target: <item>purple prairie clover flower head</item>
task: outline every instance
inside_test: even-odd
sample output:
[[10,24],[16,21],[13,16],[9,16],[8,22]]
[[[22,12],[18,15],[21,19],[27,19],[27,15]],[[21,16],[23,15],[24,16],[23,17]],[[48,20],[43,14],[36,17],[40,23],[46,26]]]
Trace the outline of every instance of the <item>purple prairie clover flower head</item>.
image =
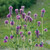
[[8,20],[5,20],[4,23],[7,24],[9,23]]
[[20,36],[23,37],[23,35]]
[[26,21],[27,19],[25,16],[24,20]]
[[38,15],[35,13],[34,16],[35,20],[36,19]]
[[20,14],[24,13],[24,10],[22,9],[20,9]]
[[7,18],[10,18],[12,16],[9,14],[8,13]]
[[43,17],[45,12],[45,11],[44,7],[41,11],[41,17]]
[[21,30],[20,34],[21,36],[23,32]]
[[7,41],[5,38],[3,42],[6,43]]
[[19,29],[17,29],[16,32],[17,36],[19,33]]
[[21,25],[20,24],[19,29],[21,29]]
[[31,31],[28,31],[28,35],[32,34],[31,33]]
[[41,13],[45,13],[45,9],[43,8],[41,11]]
[[13,39],[13,35],[12,36],[11,34],[10,39]]
[[44,30],[46,33],[48,31],[46,27]]
[[32,14],[31,13],[31,11],[28,11],[28,15]]
[[39,47],[43,47],[43,44],[41,43],[40,42]]
[[27,25],[24,25],[24,29],[26,29]]
[[5,36],[4,39],[8,39],[8,36]]
[[41,21],[36,22],[38,23],[38,27],[39,25],[40,27]]
[[27,27],[27,25],[24,25],[24,27]]
[[24,19],[26,14],[24,13],[22,13],[22,18]]
[[30,20],[30,16],[28,16],[28,22]]
[[20,19],[20,15],[18,15],[16,17],[18,21]]
[[14,21],[12,21],[14,20],[10,21],[10,25],[14,25]]
[[11,5],[9,8],[9,14],[12,15],[12,11],[13,7]]
[[16,29],[20,29],[20,26],[17,26]]
[[26,6],[21,6],[21,9],[24,9],[25,7]]
[[15,9],[16,15],[18,14],[18,9]]
[[35,46],[38,47],[38,44],[36,42]]
[[37,37],[38,39],[39,37],[39,32],[38,28],[35,32]]
[[32,20],[31,16],[29,21],[32,22],[33,18]]

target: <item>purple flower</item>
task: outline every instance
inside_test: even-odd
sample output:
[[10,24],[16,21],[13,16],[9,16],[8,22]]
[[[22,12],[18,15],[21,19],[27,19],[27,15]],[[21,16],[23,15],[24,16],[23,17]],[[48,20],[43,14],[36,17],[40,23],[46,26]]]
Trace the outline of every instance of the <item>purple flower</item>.
[[26,29],[27,25],[24,25],[24,29]]
[[46,27],[44,30],[46,33],[48,31]]
[[24,20],[27,21],[27,18],[25,16]]
[[20,36],[23,37],[23,35]]
[[21,29],[21,25],[20,24],[19,29]]
[[22,9],[20,9],[20,14],[24,13],[24,10]]
[[26,14],[24,13],[22,13],[22,18],[24,19]]
[[20,29],[20,26],[17,26],[16,29]]
[[38,15],[35,13],[34,16],[35,20],[36,19]]
[[29,11],[28,14],[29,16],[31,13],[31,11]]
[[40,21],[37,22],[38,24],[39,27],[41,23]]
[[12,16],[9,14],[8,13],[7,18],[10,18]]
[[45,13],[45,9],[43,8],[41,11],[41,13]]
[[18,9],[15,9],[16,15],[18,14]]
[[18,15],[16,17],[18,21],[20,19],[20,15]]
[[26,6],[21,6],[21,9],[24,9],[25,7]]
[[21,36],[23,32],[20,32],[20,34]]
[[8,39],[8,36],[5,36],[4,39]]
[[27,27],[27,25],[24,25],[24,27]]
[[5,20],[4,23],[7,24],[9,23],[8,20]]
[[6,43],[7,41],[5,38],[3,42]]
[[44,7],[41,11],[41,17],[43,17],[45,12],[45,11]]
[[39,37],[39,33],[38,28],[35,32],[37,37],[38,39]]
[[9,24],[14,25],[14,21],[13,20],[9,22],[11,23]]
[[32,22],[33,18],[32,20],[31,16],[29,21]]
[[17,29],[16,32],[17,36],[19,33],[19,29]]
[[11,34],[10,39],[13,39],[13,35],[12,36]]
[[28,31],[28,35],[32,34],[31,33],[31,31]]
[[43,44],[39,44],[40,47],[43,47]]
[[38,44],[36,42],[35,46],[38,47]]
[[9,14],[12,15],[12,11],[13,7],[11,5],[9,8]]

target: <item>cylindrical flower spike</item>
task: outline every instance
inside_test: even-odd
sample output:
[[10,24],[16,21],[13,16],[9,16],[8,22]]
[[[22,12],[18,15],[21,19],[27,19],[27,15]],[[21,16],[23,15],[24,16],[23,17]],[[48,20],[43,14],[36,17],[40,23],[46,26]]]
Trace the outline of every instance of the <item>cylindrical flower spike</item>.
[[5,36],[4,39],[8,39],[8,36]]
[[22,13],[22,18],[24,19],[26,14],[24,13]]
[[12,16],[9,14],[8,13],[7,18],[10,18]]
[[25,7],[26,6],[21,6],[21,9],[24,9]]
[[15,9],[16,15],[18,15],[18,9]]
[[42,42],[38,45],[41,47],[43,47],[43,43]]
[[41,21],[36,22],[38,23],[38,27],[39,25],[40,27]]
[[21,30],[20,34],[21,36],[23,32]]
[[7,41],[5,38],[3,42],[6,43]]
[[10,25],[14,26],[12,25],[14,25],[14,21],[12,21],[14,20],[10,21]]
[[31,33],[31,31],[28,31],[28,35],[32,34]]
[[20,26],[17,26],[16,29],[20,29]]
[[18,21],[20,19],[20,15],[18,15],[16,17]]
[[44,30],[46,33],[48,31],[46,27]]
[[12,36],[11,34],[10,39],[13,39],[13,35]]
[[45,12],[45,11],[44,7],[41,11],[41,17],[43,17]]
[[38,44],[36,42],[35,46],[38,47]]
[[9,23],[8,20],[5,20],[4,23],[7,24]]
[[39,37],[39,33],[38,28],[35,32],[37,37],[38,39]]
[[23,37],[23,35],[20,36]]
[[34,15],[34,19],[36,19],[38,15],[35,13]]
[[26,30],[27,25],[24,25],[24,29]]
[[33,18],[32,20],[31,16],[29,21],[32,22]]
[[23,14],[24,12],[24,10],[22,9],[20,9],[20,14]]
[[12,15],[12,11],[13,7],[11,5],[9,8],[9,14]]
[[28,13],[28,16],[30,16],[31,12],[30,10]]

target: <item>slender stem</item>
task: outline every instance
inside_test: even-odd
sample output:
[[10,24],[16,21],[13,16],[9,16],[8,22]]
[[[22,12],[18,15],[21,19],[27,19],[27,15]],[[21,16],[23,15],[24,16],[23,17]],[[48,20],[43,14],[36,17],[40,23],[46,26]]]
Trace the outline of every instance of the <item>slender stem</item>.
[[32,32],[31,34],[31,50],[32,50]]
[[42,19],[42,36],[43,34],[43,17]]
[[23,43],[23,50],[25,50],[25,47]]

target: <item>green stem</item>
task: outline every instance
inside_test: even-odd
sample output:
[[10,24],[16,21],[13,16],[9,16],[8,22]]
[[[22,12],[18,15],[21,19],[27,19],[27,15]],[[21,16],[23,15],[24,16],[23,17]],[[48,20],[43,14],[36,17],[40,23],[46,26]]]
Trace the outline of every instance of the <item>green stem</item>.
[[42,36],[43,34],[43,17],[42,19]]
[[25,47],[23,43],[23,50],[25,50]]
[[31,50],[32,50],[32,32],[31,34]]

